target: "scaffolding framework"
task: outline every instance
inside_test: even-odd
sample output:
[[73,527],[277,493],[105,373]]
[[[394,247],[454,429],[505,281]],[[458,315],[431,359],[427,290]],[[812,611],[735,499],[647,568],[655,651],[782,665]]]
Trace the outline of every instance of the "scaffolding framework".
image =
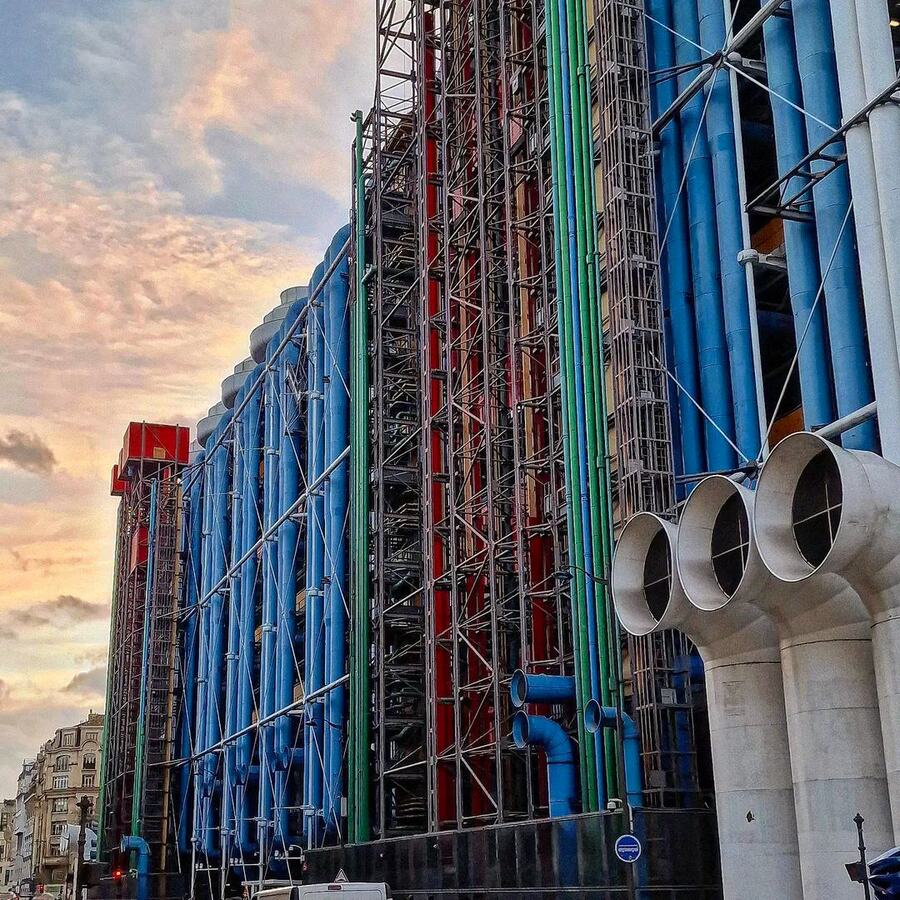
[[[106,718],[101,783],[101,844],[105,852],[116,853],[122,836],[138,833],[149,842],[153,867],[164,872],[173,865],[169,849],[173,809],[170,799],[170,762],[173,757],[174,728],[179,706],[176,678],[177,621],[177,584],[180,569],[179,536],[181,502],[178,472],[187,455],[187,429],[132,423],[126,433],[125,452],[113,474],[113,493],[121,496],[118,513],[116,563],[112,602]],[[165,459],[171,449],[173,459]]]
[[376,95],[374,109],[367,123],[366,181],[369,187],[366,220],[368,255],[372,262],[369,286],[369,382],[371,386],[370,553],[374,706],[372,728],[375,746],[373,828],[379,838],[426,830],[425,609],[423,605],[423,552],[420,442],[421,422],[419,270],[416,207],[417,174],[416,141],[418,78],[415,68],[417,9],[411,0],[379,0],[377,7]]
[[[503,0],[501,7],[501,42],[503,77],[506,261],[510,364],[509,398],[514,476],[513,507],[521,668],[533,673],[564,674],[572,668],[571,601],[569,588],[564,453],[562,439],[559,348],[553,245],[552,174],[548,146],[549,98],[546,56],[544,4],[538,0]],[[532,816],[546,806],[546,762],[538,755],[529,755],[528,804]],[[572,733],[578,733],[573,721],[567,722]]]

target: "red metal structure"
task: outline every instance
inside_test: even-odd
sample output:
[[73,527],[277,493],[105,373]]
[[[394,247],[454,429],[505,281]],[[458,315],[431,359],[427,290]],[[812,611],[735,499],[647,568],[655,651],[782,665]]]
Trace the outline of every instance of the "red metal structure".
[[[158,764],[171,758],[176,689],[174,660],[179,500],[178,472],[188,463],[190,436],[187,427],[131,422],[126,429],[117,464],[111,470],[111,495],[120,497],[116,542],[116,557],[111,616],[106,719],[100,801],[101,840],[104,847],[115,850],[123,836],[138,832],[150,843],[154,868],[165,870],[169,812],[167,793],[168,769]],[[135,803],[136,781],[140,800]]]

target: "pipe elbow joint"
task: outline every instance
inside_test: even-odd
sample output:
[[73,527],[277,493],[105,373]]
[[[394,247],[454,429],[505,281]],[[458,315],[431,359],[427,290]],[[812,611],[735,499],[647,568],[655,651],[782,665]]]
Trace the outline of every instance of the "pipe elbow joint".
[[571,676],[540,674],[527,674],[523,669],[517,669],[513,674],[510,684],[510,695],[512,703],[516,708],[520,708],[529,703],[544,703],[557,704],[574,702],[575,696],[575,679]]

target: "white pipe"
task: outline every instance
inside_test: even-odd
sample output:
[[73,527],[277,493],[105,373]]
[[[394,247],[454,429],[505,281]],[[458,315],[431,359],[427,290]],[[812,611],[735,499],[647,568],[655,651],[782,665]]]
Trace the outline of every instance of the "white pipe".
[[828,424],[814,430],[817,435],[824,438],[832,439],[853,428],[877,414],[877,402],[873,401],[859,409]]
[[787,599],[760,592],[753,602],[772,616],[779,628],[802,873],[805,900],[855,900],[859,893],[847,877],[844,866],[858,858],[854,816],[858,811],[866,818],[866,842],[874,852],[881,852],[893,843],[868,615],[858,595],[843,578],[826,570],[802,568],[797,562],[796,542],[807,536],[792,523],[804,519],[804,510],[798,507],[792,516],[795,487],[806,466],[799,453],[777,452],[777,447],[761,470],[754,509],[754,530],[762,562],[781,579],[797,586]]
[[[891,102],[873,108],[869,114],[869,123],[876,174],[883,233],[893,245],[900,232],[900,183],[897,178],[900,171],[900,108]],[[890,26],[890,17],[885,0],[855,0],[856,14],[867,105],[882,94],[898,78]],[[900,332],[900,255],[886,242],[887,270],[891,293],[895,344]]]
[[[613,597],[620,620],[630,634],[641,635],[672,627],[680,629],[694,641],[704,661],[706,679],[724,894],[725,900],[801,900],[796,827],[777,636],[771,621],[757,610],[740,601],[719,601],[702,610],[688,602],[675,563],[676,526],[650,513],[642,513],[630,519],[619,538],[612,569]],[[692,549],[703,545],[703,538],[692,531],[686,540]],[[658,577],[666,579],[657,590],[648,593],[647,585]],[[690,563],[687,568],[693,577],[695,567]]]
[[[744,265],[744,273],[747,285],[750,327],[750,336],[754,367],[754,378],[756,391],[760,441],[762,458],[768,454],[768,432],[759,328],[758,309],[753,265]],[[733,67],[727,67],[729,84],[735,141],[735,147],[740,207],[740,217],[744,249],[752,247],[751,231],[747,209],[747,190],[744,145],[742,138],[742,123],[738,87],[738,73]],[[726,23],[734,23],[734,13],[732,0],[723,0]]]
[[[879,427],[883,452],[887,458],[900,463],[900,370],[891,295],[892,286],[900,290],[900,282],[893,286],[889,277],[885,237],[883,229],[875,158],[869,121],[862,121],[847,131],[845,138],[851,187],[874,388],[879,408]],[[867,95],[855,0],[832,0],[831,11],[842,110],[845,120],[850,119],[866,106]]]
[[[800,585],[824,572],[841,576],[857,591],[871,618],[875,672],[894,840],[900,840],[900,468],[874,453],[845,450],[811,433],[797,433],[782,441],[772,456],[770,475],[760,482],[760,502],[766,501],[770,519],[780,531],[787,527],[792,538],[771,555],[770,565],[780,575]],[[791,526],[797,510],[815,510],[825,495],[826,484],[833,512],[818,541],[816,530],[798,532]]]

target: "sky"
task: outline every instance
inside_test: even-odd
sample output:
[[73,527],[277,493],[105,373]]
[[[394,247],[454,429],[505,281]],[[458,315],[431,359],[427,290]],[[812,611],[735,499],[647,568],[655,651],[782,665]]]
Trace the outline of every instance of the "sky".
[[116,508],[108,477],[129,420],[194,424],[219,397],[219,383],[248,352],[247,336],[285,287],[305,283],[349,209],[351,112],[371,106],[375,3],[364,0],[2,0],[0,72],[0,796],[13,796],[19,768],[55,730],[103,707]]

